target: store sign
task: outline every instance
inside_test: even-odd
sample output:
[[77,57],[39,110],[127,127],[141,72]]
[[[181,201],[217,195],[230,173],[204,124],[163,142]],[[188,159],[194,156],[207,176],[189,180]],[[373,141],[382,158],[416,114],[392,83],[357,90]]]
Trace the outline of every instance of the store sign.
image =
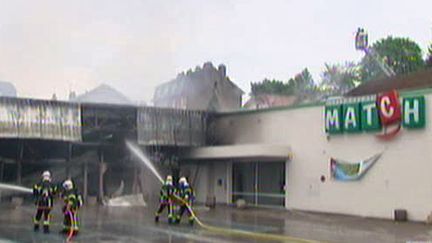
[[[405,128],[423,128],[425,125],[425,96],[406,97],[401,99],[396,91],[391,91],[376,96],[358,97],[347,99],[344,98],[328,101],[325,107],[325,129],[327,133],[332,134],[344,133],[372,132],[378,132],[383,130],[386,133],[397,133],[402,126]],[[395,128],[390,129],[391,125]]]

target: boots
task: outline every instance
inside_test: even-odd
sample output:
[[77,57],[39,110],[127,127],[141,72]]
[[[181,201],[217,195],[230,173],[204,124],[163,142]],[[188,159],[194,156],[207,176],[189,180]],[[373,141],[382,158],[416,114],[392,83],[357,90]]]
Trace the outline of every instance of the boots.
[[43,231],[46,235],[47,234],[51,231],[49,231],[49,226],[48,225],[44,225],[43,227]]
[[159,221],[159,216],[157,214],[155,217],[155,222],[158,223]]
[[39,224],[34,224],[34,230],[35,232],[39,231]]
[[175,223],[175,219],[173,217],[169,217],[168,220],[169,225],[170,224],[174,224]]

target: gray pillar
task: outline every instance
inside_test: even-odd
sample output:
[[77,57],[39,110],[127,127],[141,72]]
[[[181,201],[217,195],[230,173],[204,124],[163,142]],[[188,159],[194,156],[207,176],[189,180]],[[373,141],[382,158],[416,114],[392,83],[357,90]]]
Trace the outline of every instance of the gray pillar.
[[1,161],[0,164],[0,182],[3,182],[4,178],[4,170],[5,162]]
[[83,171],[83,195],[85,203],[87,201],[88,191],[88,162],[85,162],[83,166],[84,166]]
[[[4,164],[6,164],[2,161],[1,163],[0,161],[0,182],[3,182],[4,178]],[[2,194],[1,196],[2,191],[0,189],[0,203],[2,199]]]
[[18,159],[16,160],[17,168],[17,174],[16,176],[17,180],[17,184],[20,185],[22,184],[22,163],[24,148],[23,143],[20,143]]
[[210,162],[208,165],[208,172],[207,179],[208,177],[207,184],[207,191],[206,206],[211,207],[215,207],[216,199],[215,200],[214,189],[214,166],[213,162]]
[[99,193],[98,198],[99,196],[99,200],[101,203],[104,197],[103,184],[104,165],[104,154],[102,149],[100,156],[99,167]]
[[139,167],[137,166],[135,166],[133,172],[133,178],[132,189],[132,193],[134,194],[138,193],[138,188],[139,184],[138,177],[138,173]]
[[17,184],[20,185],[21,185],[22,181],[22,165],[21,160],[17,160],[16,162],[17,164],[17,176],[16,174],[17,180]]
[[210,162],[208,168],[208,195],[210,196],[214,196],[214,166],[213,162]]
[[71,179],[71,167],[72,151],[72,143],[68,143],[68,149],[66,163],[66,177],[69,179]]

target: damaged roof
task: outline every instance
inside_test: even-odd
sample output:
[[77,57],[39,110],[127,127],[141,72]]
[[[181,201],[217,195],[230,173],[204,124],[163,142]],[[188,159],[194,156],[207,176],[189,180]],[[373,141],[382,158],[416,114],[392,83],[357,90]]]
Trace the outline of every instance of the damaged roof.
[[432,68],[428,68],[423,70],[407,74],[390,77],[369,81],[362,84],[348,92],[345,96],[358,96],[374,94],[391,90],[401,90],[399,91],[410,90],[423,89],[432,87]]

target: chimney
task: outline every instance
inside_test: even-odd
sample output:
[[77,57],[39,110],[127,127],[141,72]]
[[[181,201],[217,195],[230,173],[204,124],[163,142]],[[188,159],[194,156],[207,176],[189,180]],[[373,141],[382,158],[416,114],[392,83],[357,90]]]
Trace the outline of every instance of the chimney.
[[203,69],[205,70],[209,70],[213,69],[213,64],[210,62],[206,62],[205,64],[204,62]]
[[226,66],[224,64],[220,64],[218,67],[218,70],[220,74],[222,77],[226,77]]
[[69,100],[74,100],[76,97],[77,96],[75,91],[71,91],[69,94]]

